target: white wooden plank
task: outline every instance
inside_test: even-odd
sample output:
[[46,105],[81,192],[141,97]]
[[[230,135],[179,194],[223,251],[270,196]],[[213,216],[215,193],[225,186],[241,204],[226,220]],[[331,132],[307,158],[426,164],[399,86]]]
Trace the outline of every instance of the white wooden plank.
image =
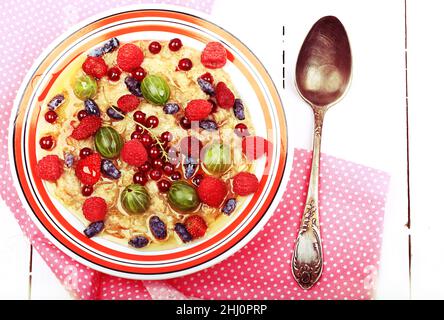
[[13,215],[3,200],[0,200],[0,254],[1,258],[0,269],[0,299],[28,299],[29,291],[29,274],[30,252],[30,246],[28,241],[22,232]]
[[442,17],[444,3],[438,0],[430,1],[408,1],[407,10],[408,32],[408,74],[409,98],[410,166],[411,200],[412,232],[412,298],[419,299],[444,299],[444,275],[441,267],[444,263],[444,236],[442,229],[444,222],[444,203],[442,203],[442,182],[444,178],[444,154],[442,144],[442,120],[444,116],[444,110],[441,99],[444,83],[442,76],[444,72],[444,43],[442,39],[442,32],[444,28],[444,21]]
[[336,15],[346,27],[351,42],[353,57],[353,77],[350,89],[345,98],[328,112],[324,129],[323,152],[355,162],[384,170],[391,175],[390,190],[387,198],[382,253],[377,294],[378,299],[396,299],[409,297],[408,246],[408,231],[405,225],[407,221],[406,130],[404,76],[404,8],[403,1],[339,1],[317,0],[294,3],[291,10],[285,10],[285,17],[269,17],[267,24],[273,25],[283,20],[286,24],[287,88],[284,94],[287,114],[290,124],[290,136],[298,147],[311,148],[312,115],[310,108],[301,100],[293,87],[294,79],[294,68],[300,46],[312,24],[324,15]]

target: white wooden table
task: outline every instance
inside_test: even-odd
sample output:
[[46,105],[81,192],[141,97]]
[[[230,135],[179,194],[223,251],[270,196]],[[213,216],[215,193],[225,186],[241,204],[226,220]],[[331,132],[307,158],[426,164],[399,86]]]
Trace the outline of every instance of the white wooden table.
[[[389,0],[355,1],[338,0],[292,1],[275,0],[267,6],[257,2],[216,0],[212,19],[235,34],[253,50],[266,66],[281,92],[290,126],[290,143],[298,147],[311,148],[311,109],[299,99],[293,85],[293,70],[299,47],[312,24],[323,15],[337,15],[347,28],[352,46],[354,62],[353,84],[346,98],[328,114],[324,131],[323,152],[342,158],[386,171],[391,174],[390,190],[387,200],[382,254],[376,299],[444,298],[444,275],[439,271],[444,263],[444,238],[440,229],[444,221],[444,206],[440,182],[444,180],[444,155],[440,141],[441,118],[444,114],[444,109],[439,96],[444,85],[440,75],[444,70],[444,43],[441,32],[444,28],[444,20],[440,17],[443,7],[442,1]],[[0,299],[69,299],[70,297],[37,253],[33,251],[5,204],[0,201],[0,256]],[[285,64],[281,59],[285,49]]]

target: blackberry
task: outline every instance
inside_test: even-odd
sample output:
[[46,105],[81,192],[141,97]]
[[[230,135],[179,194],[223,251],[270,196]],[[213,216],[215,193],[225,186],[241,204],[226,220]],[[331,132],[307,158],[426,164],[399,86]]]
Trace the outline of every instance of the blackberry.
[[103,54],[106,53],[108,53],[114,51],[119,45],[119,41],[116,37],[112,38],[103,44],[102,49]]
[[47,105],[49,109],[53,111],[57,109],[65,100],[65,98],[63,94],[57,94],[57,95],[53,97]]
[[184,175],[186,179],[188,179],[192,177],[196,171],[197,167],[197,162],[194,158],[190,157],[186,157],[183,164],[184,166]]
[[211,83],[206,81],[201,78],[198,78],[197,81],[202,91],[207,94],[211,96],[213,96],[215,95],[215,91],[214,87]]
[[121,177],[121,173],[116,167],[112,161],[107,159],[102,159],[101,162],[101,172],[106,176],[113,179],[118,179]]
[[101,46],[94,49],[88,54],[89,56],[98,57],[99,57],[107,53],[114,51],[119,45],[119,40],[116,38],[112,38],[106,42]]
[[85,109],[88,114],[90,115],[99,116],[100,118],[100,113],[101,113],[99,108],[95,101],[91,99],[86,99],[84,102]]
[[101,232],[104,228],[104,222],[102,221],[98,221],[90,223],[87,228],[83,231],[85,235],[89,238],[90,238],[96,235]]
[[201,120],[199,123],[199,127],[202,129],[209,131],[214,131],[218,129],[217,123],[212,120]]
[[222,209],[222,212],[227,215],[229,215],[235,210],[237,202],[236,199],[233,198],[229,198],[225,203]]
[[114,106],[113,107],[109,107],[106,112],[109,117],[115,120],[123,120],[124,118],[124,116],[122,116],[123,112],[118,107]]
[[142,236],[138,235],[140,236],[135,236],[129,240],[128,244],[133,247],[137,248],[141,248],[147,246],[149,243],[149,241],[146,237]]
[[243,103],[241,99],[235,99],[234,105],[233,107],[233,111],[236,118],[240,120],[244,120],[245,118],[245,114],[244,107]]
[[124,81],[127,88],[132,94],[138,97],[142,97],[141,84],[141,83],[134,78],[130,76],[127,76]]
[[184,243],[188,242],[192,240],[192,236],[190,234],[187,230],[184,224],[180,223],[176,223],[174,230],[178,235],[180,238]]
[[149,220],[149,225],[151,233],[153,234],[156,239],[160,239],[161,240],[166,238],[167,236],[167,231],[165,223],[157,216],[152,216]]
[[178,112],[180,108],[178,104],[176,103],[166,103],[163,108],[164,113],[167,114],[174,114]]
[[65,153],[64,156],[64,162],[66,166],[66,167],[71,168],[73,165],[74,161],[74,157],[73,155],[69,153]]

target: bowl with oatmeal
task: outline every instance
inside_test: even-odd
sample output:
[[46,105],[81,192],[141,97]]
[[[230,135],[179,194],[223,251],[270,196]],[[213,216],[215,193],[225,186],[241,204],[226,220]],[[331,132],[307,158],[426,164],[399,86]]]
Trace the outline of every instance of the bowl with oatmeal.
[[283,175],[286,158],[286,130],[282,107],[277,92],[265,70],[254,55],[236,38],[217,26],[195,16],[174,11],[141,9],[112,14],[84,24],[42,56],[23,86],[17,104],[17,117],[12,126],[13,165],[22,197],[35,221],[60,249],[89,266],[111,274],[140,279],[157,279],[173,277],[200,270],[223,259],[251,239],[272,213],[272,204]]

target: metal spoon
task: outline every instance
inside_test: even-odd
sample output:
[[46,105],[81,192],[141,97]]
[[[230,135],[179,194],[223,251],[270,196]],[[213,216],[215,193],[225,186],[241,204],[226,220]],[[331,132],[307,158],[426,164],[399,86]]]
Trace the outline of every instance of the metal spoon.
[[306,37],[300,51],[296,66],[296,86],[301,97],[312,107],[314,114],[314,123],[313,154],[310,180],[305,208],[302,219],[292,258],[292,273],[298,284],[304,289],[309,289],[319,280],[323,267],[323,257],[319,221],[318,191],[320,152],[323,121],[326,112],[330,107],[341,99],[349,86],[352,69],[352,60],[350,46],[345,28],[337,18],[332,16],[327,16],[322,18],[315,23]]

